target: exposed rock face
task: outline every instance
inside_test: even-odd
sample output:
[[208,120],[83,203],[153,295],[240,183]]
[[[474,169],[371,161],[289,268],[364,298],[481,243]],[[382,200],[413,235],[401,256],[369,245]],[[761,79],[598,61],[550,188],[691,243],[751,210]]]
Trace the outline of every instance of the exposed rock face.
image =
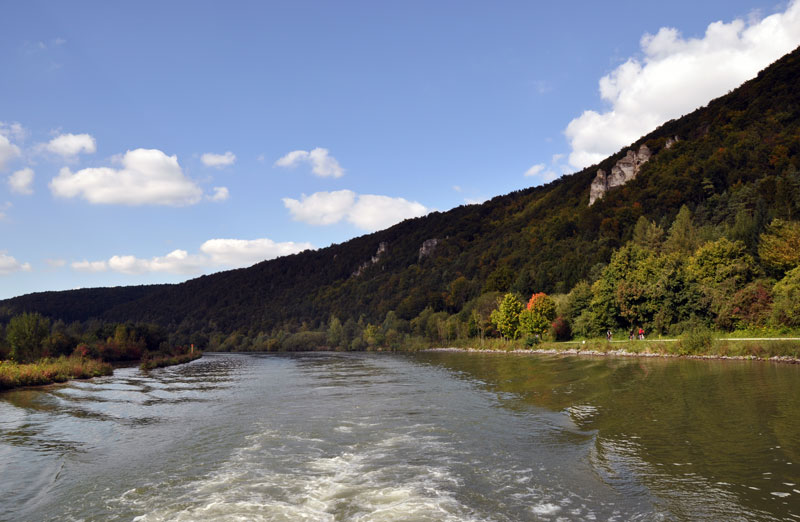
[[435,238],[424,241],[419,250],[419,254],[418,261],[422,261],[426,257],[431,255],[435,250],[438,244],[439,240]]
[[669,149],[676,144],[679,140],[678,136],[673,137],[675,138],[670,137],[669,139],[668,137],[664,146],[665,149]]
[[372,256],[370,260],[366,261],[359,266],[357,270],[352,273],[352,277],[357,277],[361,275],[366,269],[375,264],[379,262],[383,255],[387,253],[388,249],[388,244],[385,242],[381,242],[374,256]]
[[646,145],[642,144],[637,152],[628,149],[626,156],[618,161],[611,170],[611,174],[607,174],[602,169],[598,169],[597,174],[590,187],[590,198],[589,205],[591,205],[597,200],[602,198],[611,189],[623,185],[636,177],[640,170],[642,165],[648,161],[651,157],[651,151]]

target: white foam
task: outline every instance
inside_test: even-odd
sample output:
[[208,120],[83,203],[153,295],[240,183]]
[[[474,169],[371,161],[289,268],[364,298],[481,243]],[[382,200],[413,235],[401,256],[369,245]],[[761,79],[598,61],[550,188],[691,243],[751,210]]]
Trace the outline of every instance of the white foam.
[[561,510],[560,506],[550,503],[543,503],[532,507],[531,509],[534,514],[541,515],[552,515],[556,513]]
[[[421,444],[442,445],[439,441],[402,434],[391,434],[385,439],[372,443],[342,447],[338,454],[325,455],[301,445],[304,449],[284,450],[280,442],[293,436],[287,433],[266,430],[246,438],[248,445],[242,448],[216,471],[194,482],[181,485],[179,490],[156,486],[148,491],[128,491],[117,501],[149,513],[135,519],[143,522],[165,520],[243,520],[330,521],[344,519],[362,521],[386,521],[402,519],[449,521],[476,520],[470,510],[455,499],[453,493],[460,481],[446,467],[414,465],[401,461],[392,462],[391,457]],[[316,439],[308,438],[303,441],[313,447]]]

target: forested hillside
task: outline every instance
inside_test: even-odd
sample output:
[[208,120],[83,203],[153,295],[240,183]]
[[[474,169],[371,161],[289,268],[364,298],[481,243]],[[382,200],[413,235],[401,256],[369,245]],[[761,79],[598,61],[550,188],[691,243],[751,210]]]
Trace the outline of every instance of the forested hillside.
[[[526,300],[535,292],[555,295],[559,314],[583,335],[642,323],[660,332],[696,320],[725,329],[770,321],[791,325],[793,320],[775,319],[776,288],[796,266],[791,247],[800,212],[800,52],[798,48],[731,93],[686,116],[667,123],[597,165],[545,185],[497,197],[485,203],[430,214],[344,243],[190,280],[182,284],[38,293],[0,301],[0,321],[27,310],[65,321],[147,322],[163,325],[175,339],[219,346],[262,348],[275,345],[292,333],[330,330],[332,320],[351,331],[349,341],[324,340],[351,346],[355,335],[373,324],[384,336],[392,328],[399,335],[426,328],[442,338],[493,331],[488,317],[475,311],[508,291]],[[589,187],[599,167],[608,172],[622,156],[644,143],[653,155],[633,180],[589,206]],[[735,297],[760,300],[761,312],[722,310]],[[433,315],[446,327],[419,327]],[[775,262],[776,252],[788,248],[785,262]],[[745,289],[756,297],[739,296]]]

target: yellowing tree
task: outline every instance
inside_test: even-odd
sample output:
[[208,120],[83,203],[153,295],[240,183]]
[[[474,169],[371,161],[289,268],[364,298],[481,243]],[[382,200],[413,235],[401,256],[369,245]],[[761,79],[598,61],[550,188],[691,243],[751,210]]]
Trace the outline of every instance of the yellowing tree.
[[781,273],[791,270],[800,265],[800,223],[775,219],[761,236],[758,252],[763,264],[769,268]]

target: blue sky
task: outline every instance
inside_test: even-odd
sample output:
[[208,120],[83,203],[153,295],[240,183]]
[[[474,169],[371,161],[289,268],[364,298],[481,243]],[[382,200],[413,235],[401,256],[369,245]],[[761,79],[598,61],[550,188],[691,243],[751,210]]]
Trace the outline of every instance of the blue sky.
[[684,114],[733,88],[800,43],[800,2],[735,1],[675,2],[144,2],[5,2],[0,23],[0,293],[1,298],[37,291],[178,281],[296,251],[327,246],[432,210],[444,210],[543,182],[587,166],[625,146],[664,121]]

